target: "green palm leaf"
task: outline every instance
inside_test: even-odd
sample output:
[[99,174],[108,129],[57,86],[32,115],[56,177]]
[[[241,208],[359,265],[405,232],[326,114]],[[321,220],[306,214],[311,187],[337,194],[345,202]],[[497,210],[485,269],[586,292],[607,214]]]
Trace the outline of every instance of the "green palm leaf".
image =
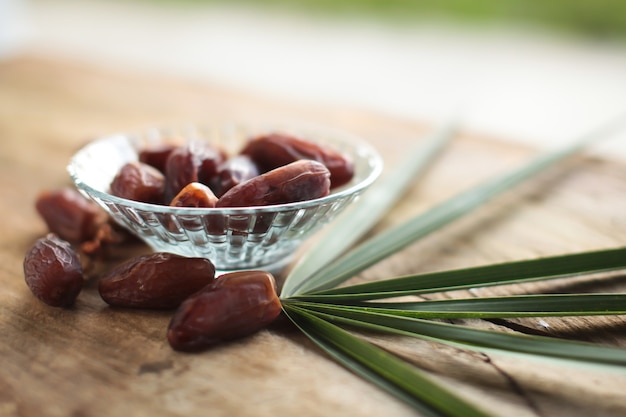
[[445,342],[460,343],[474,349],[487,348],[537,355],[616,365],[626,366],[626,351],[619,349],[572,341],[539,336],[534,336],[475,329],[467,326],[449,324],[392,314],[379,313],[361,307],[328,305],[313,303],[304,305],[296,301],[286,303],[286,308],[300,308],[329,321],[367,329],[428,339],[434,339]]
[[[377,235],[348,252],[339,256],[378,221],[386,209],[378,205],[373,216],[367,205],[379,200],[378,191],[370,191],[371,199],[363,198],[353,213],[367,213],[367,222],[361,225],[361,220],[349,221],[330,230],[318,242],[312,253],[289,274],[281,296],[284,312],[315,343],[343,365],[429,416],[485,416],[483,412],[434,383],[415,367],[338,327],[340,325],[421,338],[477,350],[490,349],[605,364],[626,366],[626,351],[614,348],[553,338],[484,330],[461,325],[438,322],[432,318],[476,318],[622,314],[626,312],[626,294],[532,295],[470,299],[409,302],[376,302],[370,301],[391,297],[557,278],[580,274],[626,268],[626,248],[614,249],[457,270],[413,275],[340,288],[336,287],[359,272],[478,207],[492,198],[613,131],[622,123],[622,119],[576,141],[570,145],[535,158],[527,164],[501,177],[493,179],[446,201],[406,222]],[[410,174],[395,171],[378,190],[384,190],[396,181],[402,182],[385,201],[394,201],[420,168]],[[420,166],[433,156],[445,140],[446,134],[430,143]],[[347,235],[355,239],[344,240]]]
[[491,318],[536,317],[588,316],[597,315],[617,315],[626,314],[626,294],[560,294],[558,295],[527,295],[496,297],[485,297],[466,299],[453,299],[421,302],[383,303],[367,302],[358,304],[358,306],[381,312],[385,311],[412,317],[449,319],[454,318]]
[[510,189],[514,186],[578,151],[588,144],[614,131],[624,121],[620,119],[617,123],[612,123],[579,139],[566,147],[539,156],[525,165],[503,176],[489,180],[434,207],[426,212],[373,237],[341,257],[323,267],[302,282],[296,294],[309,293],[335,287],[363,270],[460,217],[470,212],[499,194]]
[[445,389],[426,376],[423,372],[389,353],[352,335],[344,330],[304,310],[292,305],[285,305],[285,312],[296,325],[316,344],[344,366],[427,415],[435,417],[442,416],[489,417],[489,415]]
[[[560,294],[558,295],[527,295],[462,299],[451,299],[432,301],[404,302],[359,302],[349,305],[343,303],[339,305],[346,307],[354,307],[359,311],[366,311],[420,318],[448,319],[453,318],[492,318],[582,316],[603,315],[617,315],[626,314],[626,294]],[[332,306],[330,304],[302,302],[301,306]]]
[[614,270],[626,268],[626,248],[612,249],[505,263],[454,270],[412,275],[322,291],[294,297],[303,300],[326,302],[350,302],[360,300],[367,300],[454,290],[559,278],[580,274]]

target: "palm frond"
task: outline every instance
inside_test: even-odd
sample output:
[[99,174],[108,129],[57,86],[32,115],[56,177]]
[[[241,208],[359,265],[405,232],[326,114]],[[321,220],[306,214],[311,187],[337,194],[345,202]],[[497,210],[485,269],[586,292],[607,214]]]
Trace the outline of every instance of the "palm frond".
[[306,311],[295,306],[287,305],[285,311],[292,321],[313,341],[342,365],[365,378],[399,399],[407,403],[428,416],[439,417],[445,416],[454,417],[488,417],[489,415],[437,384],[422,371],[389,353],[352,335],[348,332]]
[[[294,295],[319,291],[337,286],[363,270],[464,215],[469,213],[491,199],[567,157],[577,152],[590,143],[604,137],[615,130],[624,120],[620,120],[580,138],[565,147],[540,155],[526,164],[506,174],[486,181],[439,204],[422,214],[376,235],[332,262],[324,266],[302,281]],[[327,243],[322,240],[321,245]]]
[[626,268],[626,248],[618,248],[518,261],[468,268],[411,275],[321,291],[293,297],[297,299],[324,302],[350,302],[455,290],[561,278],[570,276],[615,270]]
[[540,336],[534,336],[477,329],[467,326],[444,323],[392,314],[375,312],[361,307],[330,305],[311,303],[304,305],[296,301],[285,302],[286,307],[291,308],[296,307],[329,321],[361,328],[453,343],[465,345],[476,350],[486,348],[537,355],[598,363],[626,366],[626,350],[573,341]]

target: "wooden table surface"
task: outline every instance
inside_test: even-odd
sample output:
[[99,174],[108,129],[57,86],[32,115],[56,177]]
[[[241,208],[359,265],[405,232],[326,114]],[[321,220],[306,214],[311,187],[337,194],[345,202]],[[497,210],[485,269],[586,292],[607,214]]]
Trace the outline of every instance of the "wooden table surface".
[[[81,294],[74,309],[48,308],[32,296],[23,281],[22,262],[26,249],[47,230],[32,205],[39,191],[69,185],[65,165],[76,148],[98,135],[184,121],[207,122],[226,120],[302,120],[352,131],[366,138],[382,152],[388,167],[402,155],[403,148],[423,137],[433,127],[360,109],[317,107],[224,88],[150,75],[127,73],[56,59],[27,56],[0,62],[0,281],[0,416],[290,416],[395,416],[416,415],[410,408],[336,364],[285,321],[251,336],[196,355],[172,352],[165,339],[165,329],[172,313],[111,309],[99,297],[92,281]],[[577,157],[502,196],[481,209],[360,274],[357,279],[378,279],[411,273],[621,246],[626,238],[626,165],[590,157]],[[480,353],[411,338],[366,336],[410,360],[455,391],[499,416],[626,416],[626,371],[490,352]],[[534,150],[463,132],[381,224],[380,229],[420,211],[482,179],[512,167],[533,154]],[[471,326],[597,342],[626,348],[626,320],[621,317],[470,321]],[[541,292],[613,292],[626,290],[623,272],[534,284],[514,285],[441,295],[446,297]]]

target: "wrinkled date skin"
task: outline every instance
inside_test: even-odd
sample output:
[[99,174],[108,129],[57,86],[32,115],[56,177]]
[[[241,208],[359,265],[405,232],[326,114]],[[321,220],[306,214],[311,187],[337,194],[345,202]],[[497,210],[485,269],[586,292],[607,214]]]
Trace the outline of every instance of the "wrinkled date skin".
[[113,195],[131,200],[148,203],[162,204],[164,193],[165,179],[162,173],[152,166],[139,162],[131,162],[124,165],[117,174],[110,185],[110,190]]
[[160,172],[165,173],[165,168],[167,160],[170,155],[178,146],[174,144],[161,144],[163,145],[154,146],[147,148],[141,149],[138,154],[138,158],[140,162],[150,165],[159,170]]
[[172,201],[169,206],[178,207],[211,208],[215,207],[218,199],[210,188],[203,184],[195,182],[193,182],[184,187]]
[[249,141],[241,152],[241,154],[247,155],[265,172],[298,160],[307,159],[318,161],[326,166],[331,174],[331,187],[335,188],[348,183],[354,175],[354,164],[348,157],[334,150],[290,135],[279,133],[274,133],[253,138]]
[[168,328],[167,337],[170,344],[177,351],[199,351],[224,341],[249,335],[267,326],[278,317],[281,311],[281,304],[277,295],[274,277],[269,273],[262,271],[241,271],[220,276],[213,283],[183,302],[172,318]]
[[38,240],[26,253],[23,265],[25,280],[28,287],[35,296],[48,305],[58,307],[68,307],[74,303],[84,284],[83,272],[78,255],[68,242],[61,239],[52,233]]
[[215,267],[208,259],[200,258],[189,258],[169,253],[155,253],[134,258],[116,267],[98,281],[98,290],[103,300],[108,304],[115,307],[158,309],[172,309],[177,307],[188,297],[214,281],[215,275]]
[[246,155],[238,155],[227,160],[220,166],[216,175],[211,179],[209,184],[214,193],[219,197],[220,197],[234,186],[246,181],[259,175],[260,172],[256,164]]
[[36,200],[35,206],[37,211],[44,221],[50,232],[55,234],[60,238],[72,242],[80,243],[92,239],[97,233],[100,226],[107,221],[107,215],[94,203],[88,200],[77,191],[69,188],[65,188],[58,190],[41,192]]
[[319,162],[308,160],[300,160],[272,170],[242,183],[232,188],[218,200],[217,207],[238,207],[280,204],[314,199],[328,195],[330,186],[330,174],[327,168]]
[[207,184],[216,173],[219,165],[223,160],[223,153],[207,143],[199,141],[192,141],[174,150],[169,156],[166,163],[165,172],[166,181],[165,190],[165,200],[169,202],[188,184],[194,182],[199,182]]

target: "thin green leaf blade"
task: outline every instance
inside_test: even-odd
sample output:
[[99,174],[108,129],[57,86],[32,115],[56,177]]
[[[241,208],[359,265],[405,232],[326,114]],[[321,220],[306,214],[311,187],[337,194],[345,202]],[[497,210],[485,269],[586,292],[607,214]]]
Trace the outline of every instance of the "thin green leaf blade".
[[[461,299],[450,299],[430,301],[402,302],[356,302],[348,304],[338,303],[345,307],[356,307],[360,310],[419,318],[434,318],[439,319],[462,318],[500,318],[586,316],[609,315],[621,315],[626,314],[626,294],[559,294],[555,295],[523,295]],[[319,303],[303,302],[302,306],[324,305]]]
[[399,303],[389,302],[380,303],[372,302],[361,303],[357,306],[391,311],[417,317],[427,317],[428,313],[433,318],[502,318],[525,317],[554,317],[577,316],[618,315],[626,314],[626,294],[561,294],[557,295],[528,295],[463,299],[454,299],[420,302],[403,302]]
[[422,412],[430,416],[471,417],[488,417],[489,415],[440,386],[416,368],[387,352],[350,334],[346,331],[298,307],[287,305],[285,311],[291,320],[313,341],[342,364],[356,373]]
[[475,267],[430,273],[418,274],[332,289],[294,297],[303,300],[326,302],[348,302],[377,299],[463,289],[559,278],[575,275],[616,270],[626,268],[626,247],[596,251],[586,252]]
[[565,147],[539,156],[525,165],[502,176],[485,182],[448,200],[409,220],[375,236],[316,272],[301,285],[297,294],[309,293],[331,288],[340,284],[363,270],[425,236],[466,214],[503,192],[542,171],[546,168],[578,151],[591,142],[610,134],[625,121],[621,119],[616,123],[612,123],[577,140]]
[[466,326],[442,323],[433,321],[390,314],[379,313],[355,307],[328,305],[322,305],[311,303],[304,306],[294,301],[284,305],[299,307],[326,320],[367,329],[422,338],[456,344],[461,344],[476,350],[487,348],[543,356],[554,357],[587,362],[626,366],[626,350],[586,343],[541,336],[508,333],[477,329]]
[[302,286],[304,281],[318,269],[321,265],[325,265],[343,253],[376,224],[406,191],[407,187],[420,176],[436,156],[451,139],[457,131],[457,122],[446,122],[416,146],[407,152],[407,157],[373,185],[361,196],[359,201],[338,219],[325,232],[321,237],[319,243],[310,249],[298,262],[289,273],[281,291],[282,297],[287,297],[295,293]]
[[[351,371],[358,375],[409,405],[426,416],[433,417],[440,417],[443,415],[427,406],[418,399],[399,389],[391,382],[362,363],[348,355],[342,350],[337,348],[326,340],[318,335],[314,330],[309,328],[306,323],[302,322],[297,314],[299,309],[295,308],[288,308],[285,313],[295,325],[310,339],[319,347],[339,363]],[[309,313],[299,314],[305,316]]]

